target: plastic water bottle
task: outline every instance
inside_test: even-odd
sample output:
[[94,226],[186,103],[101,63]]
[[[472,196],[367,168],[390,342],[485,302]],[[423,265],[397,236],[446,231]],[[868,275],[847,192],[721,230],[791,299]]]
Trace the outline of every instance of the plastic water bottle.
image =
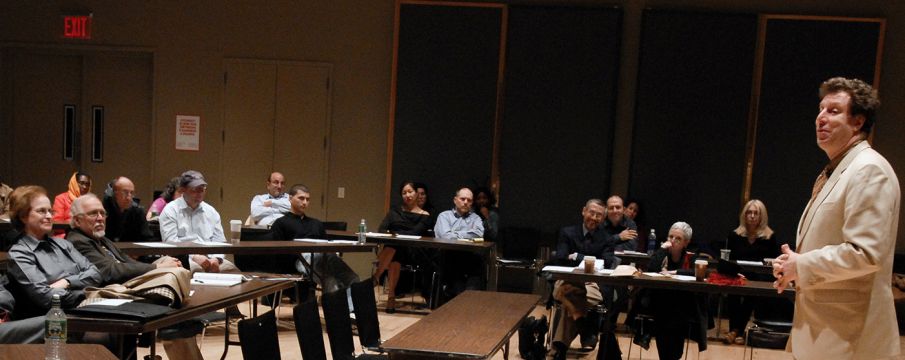
[[361,221],[359,225],[358,234],[358,240],[359,244],[365,244],[366,242],[366,237],[367,227],[365,219],[361,219]]
[[652,255],[655,252],[657,244],[655,230],[651,228],[648,238],[647,251],[648,255]]
[[67,320],[66,315],[61,308],[60,296],[56,293],[52,298],[52,306],[46,316],[44,336],[45,344],[45,360],[64,360],[65,358],[63,347],[67,339]]

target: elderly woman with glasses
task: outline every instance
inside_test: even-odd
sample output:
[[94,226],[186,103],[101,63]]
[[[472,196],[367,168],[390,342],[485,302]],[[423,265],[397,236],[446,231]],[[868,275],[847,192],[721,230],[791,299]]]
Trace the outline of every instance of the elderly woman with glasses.
[[59,295],[63,308],[74,308],[84,299],[84,291],[86,287],[99,285],[103,281],[97,268],[92,264],[67,240],[51,237],[53,211],[45,189],[39,186],[22,186],[14,190],[10,197],[10,218],[15,228],[20,234],[16,242],[9,250],[10,262],[8,272],[14,285],[27,299],[23,304],[29,303],[32,307],[23,313],[17,312],[16,316],[26,316],[43,314],[50,309],[53,295]]
[[[655,323],[654,335],[657,341],[657,348],[660,359],[681,359],[683,352],[683,348],[686,338],[690,338],[698,343],[699,351],[706,351],[706,334],[708,326],[707,297],[701,294],[672,290],[650,290],[647,295],[651,312]],[[667,239],[652,256],[648,267],[648,271],[659,271],[665,274],[694,275],[694,262],[697,257],[694,253],[687,251],[693,232],[690,225],[681,221],[673,224],[670,228]]]

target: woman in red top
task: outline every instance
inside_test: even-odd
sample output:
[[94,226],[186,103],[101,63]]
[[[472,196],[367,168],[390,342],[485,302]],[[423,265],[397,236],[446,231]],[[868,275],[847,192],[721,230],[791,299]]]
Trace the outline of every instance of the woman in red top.
[[54,200],[53,207],[54,214],[53,219],[54,222],[69,222],[71,217],[70,212],[72,201],[80,196],[90,192],[91,184],[91,178],[86,174],[80,172],[76,172],[71,176],[68,186],[68,191],[62,193],[56,196]]

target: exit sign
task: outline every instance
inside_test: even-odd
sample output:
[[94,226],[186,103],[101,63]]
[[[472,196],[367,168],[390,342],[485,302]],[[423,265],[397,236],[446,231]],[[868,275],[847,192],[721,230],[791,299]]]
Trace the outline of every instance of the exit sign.
[[63,15],[63,37],[70,39],[91,39],[92,15]]

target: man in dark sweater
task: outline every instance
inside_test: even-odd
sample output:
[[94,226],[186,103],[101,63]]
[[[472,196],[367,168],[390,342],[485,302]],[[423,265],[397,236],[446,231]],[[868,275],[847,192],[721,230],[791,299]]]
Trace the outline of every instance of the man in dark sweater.
[[[120,284],[156,268],[173,267],[182,267],[181,262],[173,257],[165,256],[160,258],[153,264],[142,263],[131,258],[118,249],[111,240],[105,237],[107,213],[100,201],[94,194],[89,193],[74,200],[70,209],[72,215],[70,220],[73,230],[68,233],[67,239],[71,241],[76,249],[97,267],[103,279],[102,285],[115,284]],[[170,359],[202,359],[200,351],[193,336],[164,340],[163,345]]]
[[[322,221],[304,215],[310,201],[310,190],[306,185],[296,184],[291,187],[288,193],[291,206],[290,213],[276,220],[271,227],[272,235],[274,240],[290,240],[303,238],[326,239],[326,234]],[[359,277],[340,257],[333,253],[305,253],[300,255],[300,259],[296,260],[295,267],[299,272],[309,274],[316,282],[320,284],[325,292],[331,292],[349,289],[352,283],[359,281]],[[313,268],[314,274],[312,275],[302,261],[302,259]]]
[[106,211],[96,196],[92,194],[86,194],[73,201],[71,222],[73,229],[67,236],[77,250],[97,267],[103,278],[103,284],[122,283],[156,268],[181,266],[179,260],[171,257],[163,257],[153,264],[143,263],[133,259],[117,248],[111,240],[106,237]]
[[145,210],[134,201],[135,186],[130,179],[120,176],[113,180],[111,186],[103,201],[103,206],[107,213],[107,221],[106,237],[116,242],[137,242],[156,241],[147,223]]

